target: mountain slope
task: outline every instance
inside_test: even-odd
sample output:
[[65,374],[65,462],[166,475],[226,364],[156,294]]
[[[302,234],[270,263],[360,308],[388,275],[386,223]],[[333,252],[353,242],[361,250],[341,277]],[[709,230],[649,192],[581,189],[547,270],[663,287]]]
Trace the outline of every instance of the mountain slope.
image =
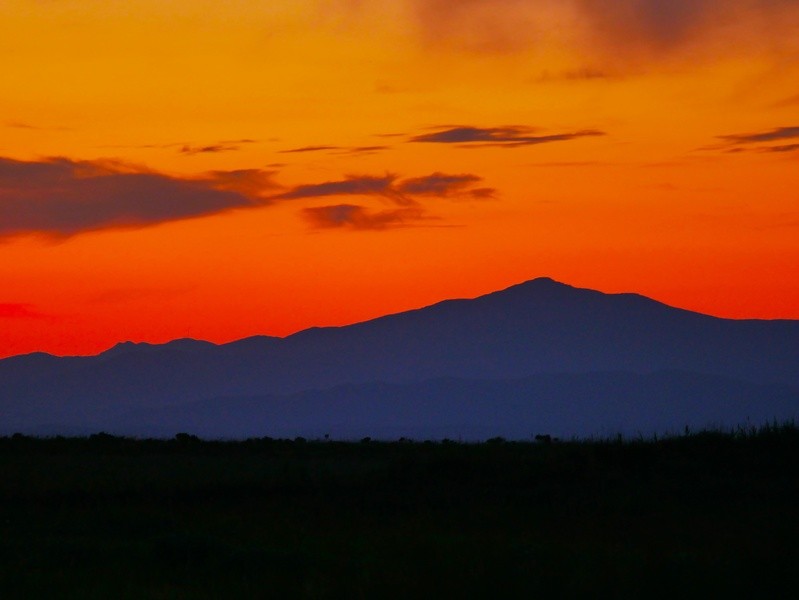
[[286,338],[254,337],[221,346],[184,339],[163,345],[123,344],[95,357],[59,358],[39,354],[0,360],[0,415],[8,422],[64,423],[127,410],[158,410],[223,396],[285,395],[343,385],[376,382],[410,384],[440,378],[500,380],[527,378],[537,374],[562,373],[683,371],[734,379],[759,385],[787,385],[799,389],[799,321],[736,321],[716,318],[673,308],[635,294],[607,294],[573,287],[541,278],[471,300],[449,300],[427,307],[344,327],[308,329]]
[[367,436],[382,439],[409,438],[483,440],[494,436],[530,440],[539,432],[563,437],[584,436],[646,435],[712,427],[733,428],[737,426],[799,418],[799,391],[786,386],[753,384],[712,375],[670,371],[642,375],[622,372],[575,374],[544,374],[524,379],[488,380],[445,378],[406,384],[376,383],[346,384],[323,390],[311,390],[292,394],[213,398],[185,404],[151,408],[129,407],[86,414],[63,414],[58,421],[39,421],[31,430],[31,420],[5,422],[5,427],[15,430],[27,423],[29,432],[45,435],[60,433],[85,434],[101,431],[127,435],[168,437],[185,430],[206,438],[287,437],[358,439]]

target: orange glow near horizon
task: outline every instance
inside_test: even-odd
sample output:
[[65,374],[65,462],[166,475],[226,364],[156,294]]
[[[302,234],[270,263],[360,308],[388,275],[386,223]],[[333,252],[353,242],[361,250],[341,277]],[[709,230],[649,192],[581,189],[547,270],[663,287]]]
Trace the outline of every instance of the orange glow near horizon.
[[0,100],[0,357],[36,351],[92,355],[124,340],[159,342],[185,337],[224,342],[252,335],[285,335],[311,326],[342,325],[455,297],[474,297],[540,276],[608,292],[636,292],[681,308],[729,318],[799,319],[799,43],[793,34],[799,21],[797,2],[674,0],[675,13],[663,21],[645,0],[624,14],[598,10],[593,0],[491,0],[282,1],[139,0],[9,0],[0,7],[0,49],[4,59]]

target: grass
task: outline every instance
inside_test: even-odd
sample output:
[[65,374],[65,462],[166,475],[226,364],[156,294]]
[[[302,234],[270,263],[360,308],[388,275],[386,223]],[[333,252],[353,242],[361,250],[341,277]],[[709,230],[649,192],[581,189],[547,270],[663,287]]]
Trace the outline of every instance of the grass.
[[514,597],[548,594],[558,597],[782,597],[792,586],[799,552],[799,428],[789,424],[726,432],[704,431],[654,440],[592,440],[551,443],[516,443],[496,439],[483,444],[389,442],[350,442],[256,439],[239,442],[208,442],[184,435],[172,440],[134,440],[101,434],[87,438],[0,438],[0,598],[180,598],[273,597],[277,598]]

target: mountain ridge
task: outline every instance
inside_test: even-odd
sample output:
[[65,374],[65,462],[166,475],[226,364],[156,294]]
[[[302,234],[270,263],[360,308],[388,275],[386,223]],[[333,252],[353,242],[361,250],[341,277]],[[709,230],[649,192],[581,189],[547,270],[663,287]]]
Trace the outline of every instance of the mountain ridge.
[[[538,278],[472,299],[454,299],[345,326],[310,328],[285,337],[253,336],[222,345],[182,338],[165,344],[123,343],[92,357],[59,357],[31,355],[0,360],[0,417],[26,414],[32,420],[54,422],[53,415],[90,417],[93,413],[140,409],[153,411],[200,402],[214,397],[283,396],[314,390],[323,391],[347,384],[359,386],[378,382],[408,386],[439,378],[509,380],[559,373],[625,372],[633,390],[636,375],[667,371],[695,373],[760,386],[786,385],[799,390],[799,320],[729,320],[672,307],[638,294],[608,294],[556,282],[549,278]],[[730,396],[731,387],[720,383],[719,401]]]

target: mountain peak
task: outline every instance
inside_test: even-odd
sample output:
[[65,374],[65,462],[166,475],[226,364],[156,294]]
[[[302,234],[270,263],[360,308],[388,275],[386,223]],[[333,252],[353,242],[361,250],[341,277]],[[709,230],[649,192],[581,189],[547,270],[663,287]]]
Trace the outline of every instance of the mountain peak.
[[545,294],[558,294],[578,290],[579,288],[557,281],[549,277],[543,276],[517,284],[512,285],[502,290],[487,294],[487,296],[501,295],[505,296],[510,294],[515,295],[523,294],[524,295],[534,294],[538,296]]
[[573,286],[557,281],[551,277],[543,276],[526,281],[518,285],[545,288],[573,288]]

